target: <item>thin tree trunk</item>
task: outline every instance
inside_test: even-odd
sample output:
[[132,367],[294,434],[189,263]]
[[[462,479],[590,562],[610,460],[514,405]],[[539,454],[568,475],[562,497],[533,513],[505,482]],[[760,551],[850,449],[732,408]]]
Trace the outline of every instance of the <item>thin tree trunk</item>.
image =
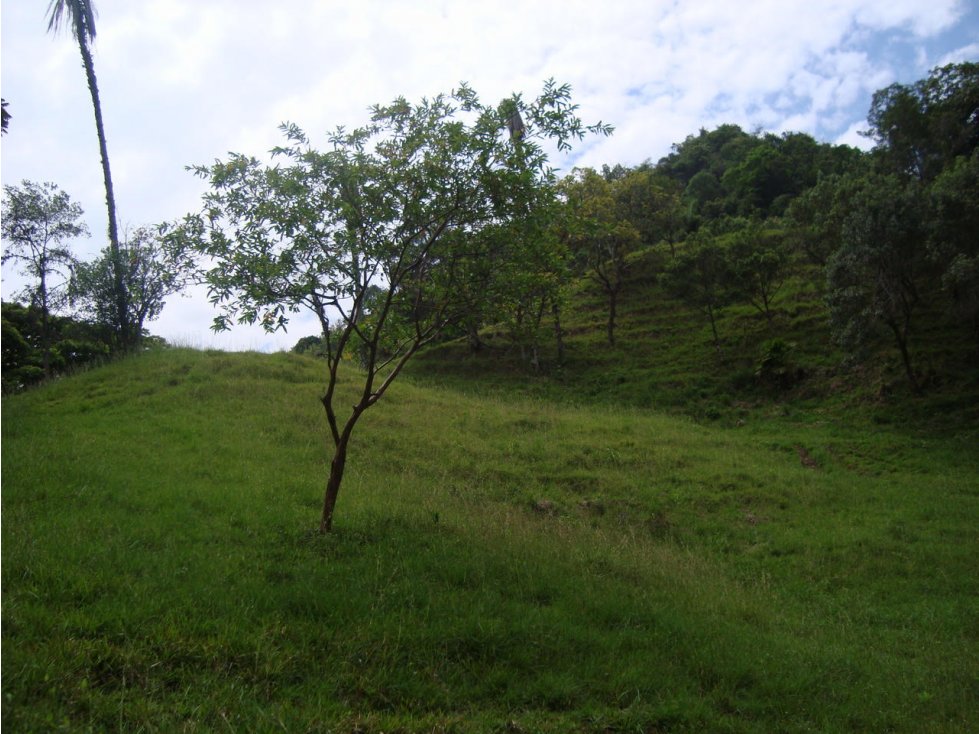
[[608,290],[609,302],[609,313],[607,325],[607,338],[610,346],[614,346],[615,342],[614,333],[615,323],[617,308],[617,293],[613,290]]
[[914,393],[919,394],[923,393],[921,387],[914,374],[908,345],[907,332],[901,330],[897,324],[893,323],[890,324],[900,351],[904,368]]
[[479,331],[475,323],[471,323],[466,326],[468,344],[469,346],[470,352],[475,353],[480,352],[484,345],[479,335]]
[[344,473],[348,447],[354,426],[367,406],[363,401],[358,405],[354,407],[353,412],[346,422],[342,431],[338,433],[332,430],[335,425],[328,398],[324,396],[323,403],[330,421],[335,447],[325,494],[320,526],[320,533],[327,533],[331,531],[334,510]]
[[51,340],[50,331],[50,324],[48,310],[48,300],[45,274],[46,276],[47,262],[42,258],[40,272],[40,291],[42,350],[42,368],[46,378],[51,376],[50,359]]
[[345,430],[340,442],[337,446],[332,460],[330,473],[326,488],[319,532],[323,534],[331,532],[334,510],[343,476],[345,467],[347,447],[349,442],[350,432]]
[[707,315],[708,315],[713,336],[715,348],[719,353],[720,349],[720,343],[715,320],[714,310],[712,306],[708,304],[706,308]]
[[117,323],[113,325],[117,331],[122,348],[127,350],[134,345],[136,335],[130,334],[130,326],[128,322],[128,295],[125,288],[117,223],[116,208],[100,100],[92,56],[87,42],[80,38],[79,45],[94,110],[106,195],[106,201],[108,216],[108,231],[113,273],[114,298],[117,312]]
[[563,333],[560,320],[560,309],[556,299],[552,301],[552,312],[554,325],[557,354],[557,364],[562,364],[564,360],[564,348]]

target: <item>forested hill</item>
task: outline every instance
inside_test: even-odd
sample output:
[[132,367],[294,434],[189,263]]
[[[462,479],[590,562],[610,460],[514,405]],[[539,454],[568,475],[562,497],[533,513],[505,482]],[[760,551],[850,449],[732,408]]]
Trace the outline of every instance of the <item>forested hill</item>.
[[935,70],[928,78],[909,86],[895,85],[876,92],[868,120],[875,147],[871,152],[818,142],[804,133],[752,134],[730,124],[689,136],[657,163],[577,170],[561,183],[569,211],[558,238],[569,246],[559,294],[543,291],[471,322],[466,336],[427,355],[420,368],[447,377],[491,373],[511,389],[547,391],[559,386],[579,400],[591,397],[736,421],[756,407],[788,402],[847,412],[860,405],[879,419],[971,426],[979,422],[979,133],[979,64],[964,64]]
[[[743,419],[746,410],[789,402],[849,410],[855,405],[870,406],[879,420],[922,420],[968,425],[979,416],[979,63],[941,67],[914,84],[890,86],[875,93],[867,118],[872,151],[819,142],[807,134],[749,132],[730,124],[691,134],[657,162],[575,170],[563,179],[529,187],[513,170],[490,172],[501,179],[472,200],[499,209],[501,192],[522,187],[527,199],[512,203],[513,222],[480,228],[458,253],[451,237],[442,254],[426,253],[426,268],[405,265],[384,334],[371,331],[386,290],[376,284],[325,283],[343,293],[356,285],[361,318],[357,332],[380,354],[406,333],[402,322],[431,319],[446,309],[463,314],[412,372],[500,381],[511,389],[541,391],[674,410],[704,418]],[[3,310],[3,389],[15,391],[56,372],[103,360],[114,349],[110,324],[5,303]],[[274,327],[292,305],[256,302],[251,310],[218,318],[259,319]],[[470,161],[432,176],[430,197],[440,197],[446,175],[468,181]],[[521,166],[541,152],[525,140],[498,144],[502,161],[520,147]],[[248,280],[273,272],[289,258],[264,264],[261,241]],[[301,338],[296,351],[323,351],[322,336]],[[446,222],[441,232],[467,232],[477,225]],[[505,220],[494,208],[472,221]],[[567,89],[550,87],[547,95],[567,95]],[[153,259],[167,250],[154,240]],[[356,337],[345,348],[356,359]],[[310,174],[296,164],[297,181]],[[437,131],[424,129],[435,147]]]

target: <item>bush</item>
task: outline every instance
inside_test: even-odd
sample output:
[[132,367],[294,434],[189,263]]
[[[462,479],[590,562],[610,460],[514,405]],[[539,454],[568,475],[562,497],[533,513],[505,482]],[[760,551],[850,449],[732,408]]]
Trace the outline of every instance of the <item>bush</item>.
[[803,370],[794,364],[790,356],[796,346],[779,338],[766,341],[762,345],[762,354],[758,365],[755,371],[755,376],[759,382],[777,390],[787,390],[797,383],[803,376]]

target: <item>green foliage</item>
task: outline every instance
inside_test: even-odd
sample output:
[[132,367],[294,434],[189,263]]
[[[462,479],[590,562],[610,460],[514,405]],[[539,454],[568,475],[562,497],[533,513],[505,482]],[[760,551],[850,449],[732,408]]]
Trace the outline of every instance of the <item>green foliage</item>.
[[[528,105],[518,94],[496,107],[484,106],[468,85],[413,105],[403,98],[373,108],[371,125],[348,132],[339,127],[329,138],[330,150],[319,152],[296,125],[281,126],[289,144],[273,151],[278,163],[269,167],[241,154],[193,170],[210,185],[200,213],[189,216],[167,236],[175,258],[186,258],[209,288],[212,302],[221,310],[213,327],[226,329],[231,322],[259,323],[269,331],[285,328],[290,314],[304,308],[318,315],[326,345],[329,381],[323,401],[335,450],[320,529],[328,531],[352,430],[362,413],[377,402],[416,351],[475,310],[478,322],[502,296],[514,295],[486,266],[487,261],[507,275],[525,270],[526,259],[514,260],[515,246],[547,241],[532,235],[547,230],[556,181],[540,142],[548,140],[564,151],[588,133],[609,134],[608,125],[585,126],[576,116],[569,88],[548,81],[539,97]],[[361,394],[348,418],[338,415],[334,401],[338,365],[347,348],[357,353],[365,372]],[[515,134],[515,115],[520,118],[520,134]],[[506,238],[519,233],[516,244]],[[509,125],[510,136],[500,134]]]
[[868,117],[871,128],[870,135],[878,145],[875,151],[889,170],[928,182],[952,165],[956,157],[970,155],[979,145],[979,63],[962,63],[937,67],[925,78],[910,85],[894,84],[875,93]]
[[592,279],[602,287],[608,301],[607,341],[612,346],[615,342],[614,334],[617,302],[625,280],[629,254],[639,247],[642,235],[636,221],[630,217],[630,207],[623,205],[634,192],[635,180],[632,175],[610,181],[591,169],[576,169],[573,173],[562,181],[561,190],[565,204],[564,213],[559,223],[560,237],[569,249],[577,272]]
[[941,272],[942,285],[950,297],[953,311],[962,321],[965,326],[973,330],[973,335],[979,344],[979,239],[976,235],[979,230],[979,170],[979,151],[974,151],[971,156],[960,156],[944,171],[938,175],[928,191],[930,199],[929,224],[930,230],[929,237],[933,255]]
[[734,286],[734,270],[729,249],[721,238],[699,233],[687,240],[685,246],[669,264],[664,274],[664,283],[668,292],[701,312],[708,317],[715,347],[720,348],[720,339],[716,326],[718,318],[724,308],[734,302],[737,296]]
[[892,335],[899,350],[908,379],[915,390],[921,389],[912,364],[911,347],[912,321],[922,304],[924,280],[930,264],[923,244],[925,215],[921,188],[913,182],[904,183],[894,176],[867,178],[850,203],[850,210],[844,222],[842,245],[834,254],[827,268],[827,296],[832,327],[837,338],[847,351],[857,353],[871,340],[878,329],[884,328]]
[[794,345],[783,340],[776,338],[763,343],[761,349],[761,357],[754,374],[759,381],[778,390],[783,391],[793,386],[801,377],[801,371],[793,362],[791,355],[794,350]]
[[844,175],[832,175],[821,177],[817,184],[792,201],[787,208],[787,218],[795,250],[811,263],[821,267],[825,266],[842,241],[844,222],[848,215],[851,201],[863,184],[864,177],[855,173]]
[[80,220],[84,211],[53,183],[40,184],[26,180],[19,186],[4,185],[2,220],[2,236],[6,244],[2,258],[4,265],[11,261],[19,264],[22,273],[34,281],[18,296],[34,305],[46,315],[63,306],[68,273],[76,260],[67,242],[89,233],[86,227]]
[[303,337],[290,349],[293,353],[319,357],[325,356],[323,341],[321,337],[312,335]]
[[3,393],[16,392],[35,384],[54,373],[69,373],[80,366],[101,364],[110,355],[113,338],[111,330],[64,316],[49,316],[46,321],[37,307],[25,307],[16,303],[2,302],[2,341]]
[[753,222],[736,232],[729,250],[733,286],[741,297],[745,299],[771,323],[773,318],[772,301],[781,288],[787,275],[788,253],[784,243],[784,233],[777,230],[765,230],[759,222]]
[[165,299],[183,288],[181,273],[174,263],[168,261],[158,233],[148,228],[137,228],[128,234],[120,246],[119,254],[123,267],[123,285],[128,295],[126,302],[127,313],[120,315],[117,311],[119,301],[116,290],[114,258],[111,248],[106,247],[94,261],[78,263],[74,269],[69,289],[69,297],[74,307],[94,322],[114,329],[121,323],[125,323],[124,333],[135,335],[134,341],[137,345],[144,332],[144,324],[157,318],[165,305]]

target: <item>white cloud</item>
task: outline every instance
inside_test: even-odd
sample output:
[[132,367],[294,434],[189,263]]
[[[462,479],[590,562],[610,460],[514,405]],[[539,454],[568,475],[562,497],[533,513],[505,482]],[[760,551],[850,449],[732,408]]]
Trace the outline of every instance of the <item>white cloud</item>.
[[954,50],[942,56],[935,64],[937,66],[944,66],[949,64],[967,62],[976,62],[979,58],[979,42],[975,42]]

